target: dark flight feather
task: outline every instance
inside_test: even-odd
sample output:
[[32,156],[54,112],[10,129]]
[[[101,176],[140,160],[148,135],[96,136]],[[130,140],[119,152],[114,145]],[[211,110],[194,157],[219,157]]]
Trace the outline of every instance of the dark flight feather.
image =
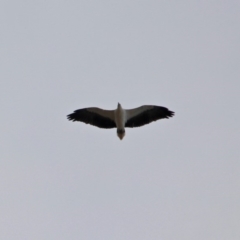
[[73,121],[78,121],[95,126],[101,128],[109,129],[112,128],[116,128],[116,126],[115,122],[110,119],[100,115],[96,113],[91,111],[91,112],[84,108],[85,109],[80,109],[75,111],[67,116],[68,120]]
[[152,106],[154,107],[141,113],[131,118],[126,122],[125,127],[130,127],[130,128],[143,126],[143,125],[151,123],[153,121],[158,121],[156,120],[172,117],[174,114],[175,113],[171,111],[164,107],[156,106]]

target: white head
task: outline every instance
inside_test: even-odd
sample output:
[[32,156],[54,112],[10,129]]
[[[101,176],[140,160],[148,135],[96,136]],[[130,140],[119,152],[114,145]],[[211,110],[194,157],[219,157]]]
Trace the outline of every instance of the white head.
[[123,129],[117,129],[117,134],[120,140],[122,140],[124,138],[125,134],[125,130]]

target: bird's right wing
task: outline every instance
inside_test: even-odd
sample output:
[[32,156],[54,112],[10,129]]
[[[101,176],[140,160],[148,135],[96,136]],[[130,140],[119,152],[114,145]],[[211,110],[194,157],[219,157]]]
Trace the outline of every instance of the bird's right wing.
[[174,114],[175,113],[171,111],[164,107],[151,105],[146,105],[133,109],[126,110],[127,118],[127,120],[125,124],[125,127],[139,127],[152,122],[160,119],[172,117]]

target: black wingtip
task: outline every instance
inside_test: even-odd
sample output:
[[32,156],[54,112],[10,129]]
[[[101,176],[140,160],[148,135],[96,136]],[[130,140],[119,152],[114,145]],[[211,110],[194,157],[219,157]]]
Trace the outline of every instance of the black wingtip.
[[163,113],[164,117],[162,118],[166,118],[169,119],[169,118],[174,116],[175,114],[176,113],[164,107],[162,107],[163,111]]
[[175,115],[175,112],[168,110],[167,117],[167,118],[172,117]]
[[74,118],[74,113],[67,115],[67,119],[70,121],[74,121],[73,122],[77,120]]

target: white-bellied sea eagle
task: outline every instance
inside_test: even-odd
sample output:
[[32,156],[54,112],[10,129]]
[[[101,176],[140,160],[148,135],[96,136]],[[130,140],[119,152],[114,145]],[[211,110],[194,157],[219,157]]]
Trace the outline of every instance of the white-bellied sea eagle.
[[123,109],[119,102],[116,110],[106,110],[94,107],[80,109],[76,110],[71,114],[68,115],[67,118],[72,121],[78,121],[98,127],[108,129],[113,128],[117,128],[117,133],[118,137],[122,140],[125,135],[125,128],[130,127],[128,128],[139,127],[145,125],[157,120],[166,118],[173,117],[174,113],[175,112],[171,111],[164,107],[151,105],[144,105],[140,107],[132,109]]

